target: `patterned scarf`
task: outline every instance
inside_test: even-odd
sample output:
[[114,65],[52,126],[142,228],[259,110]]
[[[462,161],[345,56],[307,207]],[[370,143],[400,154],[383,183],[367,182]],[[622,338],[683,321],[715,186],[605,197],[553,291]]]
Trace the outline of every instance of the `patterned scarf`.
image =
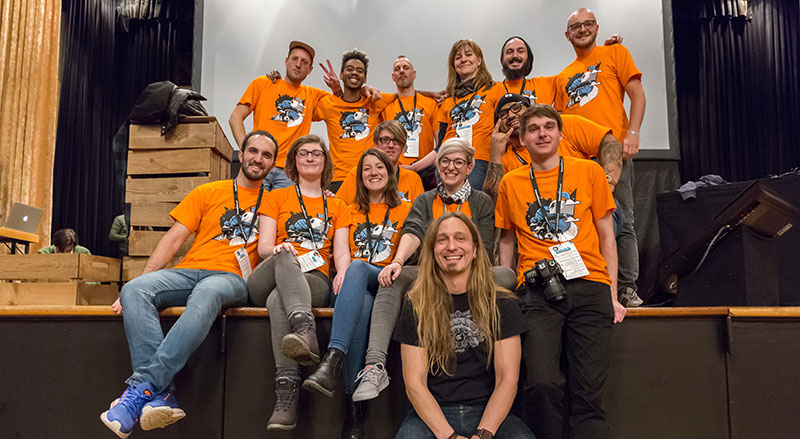
[[471,186],[468,179],[461,188],[452,195],[448,195],[444,187],[443,182],[440,182],[437,187],[437,192],[445,204],[461,204],[466,203],[471,193]]
[[457,83],[455,87],[454,94],[456,98],[462,98],[475,92],[475,77],[466,81]]

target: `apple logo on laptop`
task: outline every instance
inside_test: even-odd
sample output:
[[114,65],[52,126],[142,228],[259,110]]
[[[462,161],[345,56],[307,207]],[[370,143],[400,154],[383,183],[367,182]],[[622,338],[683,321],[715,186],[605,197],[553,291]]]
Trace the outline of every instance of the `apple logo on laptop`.
[[22,219],[23,222],[27,222],[29,218],[30,217],[26,215],[26,217],[25,215]]

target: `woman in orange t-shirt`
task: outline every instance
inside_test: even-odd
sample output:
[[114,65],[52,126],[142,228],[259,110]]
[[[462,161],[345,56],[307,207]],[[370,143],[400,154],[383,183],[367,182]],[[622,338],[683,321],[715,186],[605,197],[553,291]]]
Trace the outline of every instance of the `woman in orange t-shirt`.
[[345,391],[349,407],[342,437],[359,437],[358,432],[363,432],[361,402],[353,402],[352,397],[357,377],[363,366],[373,301],[379,286],[378,273],[393,259],[405,219],[411,208],[411,203],[401,199],[397,187],[396,164],[381,149],[371,148],[363,153],[357,166],[355,203],[351,204],[350,251],[353,260],[348,269],[335,305],[332,329],[327,351],[317,371],[304,381],[303,387],[329,396],[333,395],[343,365],[345,370]]
[[348,248],[348,235],[350,216],[346,203],[334,197],[328,199],[323,190],[331,181],[333,170],[332,161],[322,140],[313,134],[298,139],[288,150],[285,172],[296,185],[271,191],[259,211],[262,228],[259,238],[258,253],[265,260],[257,266],[248,280],[249,294],[252,304],[269,308],[273,351],[276,365],[275,408],[268,424],[268,430],[292,430],[296,424],[298,399],[299,365],[310,365],[318,363],[320,359],[312,307],[328,306],[329,291],[329,261],[332,250],[338,272],[332,283],[334,294],[338,293],[350,260]]

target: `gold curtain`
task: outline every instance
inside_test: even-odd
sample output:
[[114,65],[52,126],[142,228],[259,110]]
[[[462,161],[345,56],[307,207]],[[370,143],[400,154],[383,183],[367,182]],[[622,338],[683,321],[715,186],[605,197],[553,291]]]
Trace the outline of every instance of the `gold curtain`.
[[[52,213],[52,175],[55,146],[59,92],[59,44],[61,13],[61,0],[0,0],[0,221],[4,221],[13,202],[19,202],[40,208],[45,211],[37,231],[41,243],[31,249],[49,244]],[[3,245],[1,252],[8,252]]]

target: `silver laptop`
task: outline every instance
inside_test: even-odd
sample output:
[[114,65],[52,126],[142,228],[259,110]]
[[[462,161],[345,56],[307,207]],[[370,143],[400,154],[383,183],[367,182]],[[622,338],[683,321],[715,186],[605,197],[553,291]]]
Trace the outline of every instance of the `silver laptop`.
[[38,226],[43,210],[34,207],[19,203],[14,203],[11,208],[10,213],[4,227],[24,232],[34,234]]

